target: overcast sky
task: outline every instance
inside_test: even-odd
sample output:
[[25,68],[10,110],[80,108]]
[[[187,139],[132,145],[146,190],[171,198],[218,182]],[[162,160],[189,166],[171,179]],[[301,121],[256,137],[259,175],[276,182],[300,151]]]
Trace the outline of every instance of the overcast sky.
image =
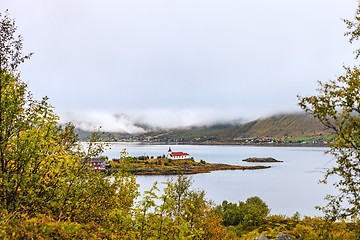
[[35,98],[48,97],[63,121],[73,121],[83,127],[102,125],[105,130],[126,130],[130,132],[140,131],[132,122],[137,121],[167,127],[183,126],[237,119],[250,120],[276,113],[299,111],[296,94],[305,96],[315,94],[318,80],[326,81],[335,78],[344,72],[341,66],[353,64],[353,52],[357,46],[349,44],[343,33],[347,30],[342,18],[353,19],[358,0],[96,0],[0,0],[0,10],[9,9],[10,17],[15,18],[19,33],[24,37],[24,52],[34,52],[34,56],[22,66],[22,79],[27,82]]

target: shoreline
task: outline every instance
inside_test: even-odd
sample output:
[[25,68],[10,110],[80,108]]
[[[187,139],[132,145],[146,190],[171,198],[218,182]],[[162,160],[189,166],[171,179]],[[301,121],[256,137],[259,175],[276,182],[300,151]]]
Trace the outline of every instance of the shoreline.
[[126,170],[109,169],[105,170],[109,175],[118,171],[124,171],[136,175],[175,175],[186,174],[186,175],[190,174],[209,173],[213,171],[236,170],[258,170],[271,168],[271,166],[240,166],[224,164],[209,164],[205,165],[191,165],[179,167],[175,167],[167,169],[162,169],[154,167],[150,169],[130,169]]
[[[137,141],[113,141],[111,142],[103,142],[106,143],[124,143],[122,144],[132,143],[142,145],[172,145],[170,146],[177,145],[194,145],[194,146],[198,145],[219,146],[223,145],[224,146],[228,145],[229,146],[249,146],[270,147],[330,147],[329,144],[313,144],[308,143],[304,144],[300,143],[242,143],[220,142],[206,142],[202,143],[186,142],[159,142]],[[87,141],[78,141],[81,142],[89,142]]]

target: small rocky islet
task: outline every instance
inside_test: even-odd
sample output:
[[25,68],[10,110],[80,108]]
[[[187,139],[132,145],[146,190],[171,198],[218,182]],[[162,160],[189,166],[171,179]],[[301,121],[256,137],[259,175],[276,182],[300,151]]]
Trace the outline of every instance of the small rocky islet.
[[248,158],[241,161],[248,162],[264,163],[284,162],[282,161],[280,161],[275,159],[271,157],[262,158],[252,157],[253,158]]

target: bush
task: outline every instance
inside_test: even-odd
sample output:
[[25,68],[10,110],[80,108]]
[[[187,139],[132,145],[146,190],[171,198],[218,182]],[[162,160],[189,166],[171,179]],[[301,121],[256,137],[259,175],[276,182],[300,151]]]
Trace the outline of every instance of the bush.
[[147,160],[150,158],[147,156],[139,156],[138,159],[141,160]]
[[262,201],[259,197],[250,197],[244,202],[239,202],[239,204],[234,203],[230,203],[226,201],[216,207],[216,212],[222,216],[224,226],[236,226],[240,224],[244,227],[253,226],[258,226],[263,223],[265,218],[269,213],[270,211],[266,203]]

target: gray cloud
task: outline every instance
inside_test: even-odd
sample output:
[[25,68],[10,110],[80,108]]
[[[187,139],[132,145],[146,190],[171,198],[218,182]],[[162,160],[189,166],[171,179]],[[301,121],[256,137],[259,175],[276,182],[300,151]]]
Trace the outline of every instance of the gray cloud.
[[71,122],[76,125],[76,127],[80,128],[84,130],[91,131],[99,129],[101,127],[101,131],[114,132],[122,132],[132,134],[146,133],[146,129],[142,127],[137,125],[138,123],[138,119],[129,116],[124,114],[113,114],[106,112],[79,112],[75,113],[72,112],[68,113],[62,113],[62,123]]
[[[71,122],[81,129],[90,131],[97,130],[100,126],[102,131],[115,132],[120,132],[134,134],[141,134],[152,130],[185,127],[219,124],[237,124],[249,121],[251,119],[245,118],[239,118],[240,109],[226,109],[222,110],[204,109],[183,109],[179,110],[169,109],[150,109],[140,113],[139,112],[116,114],[103,111],[91,112],[93,111],[75,112],[77,113],[71,112],[60,113],[62,123]],[[277,112],[270,111],[266,112],[262,112],[261,116],[269,116],[274,114]],[[285,111],[282,109],[281,113],[292,113],[292,111]]]
[[[22,66],[22,75],[37,99],[47,95],[63,119],[81,123],[90,122],[111,129],[126,129],[131,132],[140,130],[133,122],[142,122],[165,127],[213,122],[233,118],[251,119],[282,111],[298,111],[296,94],[314,95],[318,80],[333,79],[343,72],[342,65],[353,64],[352,48],[342,34],[347,30],[340,18],[352,18],[357,4],[357,0],[296,0],[292,1],[284,0],[225,1],[205,0],[194,1],[138,0],[71,1],[25,0],[2,0],[0,4],[2,9],[8,8],[11,16],[15,18],[25,41],[25,52],[35,52],[34,57]],[[131,119],[114,117],[117,113],[123,113]]]

